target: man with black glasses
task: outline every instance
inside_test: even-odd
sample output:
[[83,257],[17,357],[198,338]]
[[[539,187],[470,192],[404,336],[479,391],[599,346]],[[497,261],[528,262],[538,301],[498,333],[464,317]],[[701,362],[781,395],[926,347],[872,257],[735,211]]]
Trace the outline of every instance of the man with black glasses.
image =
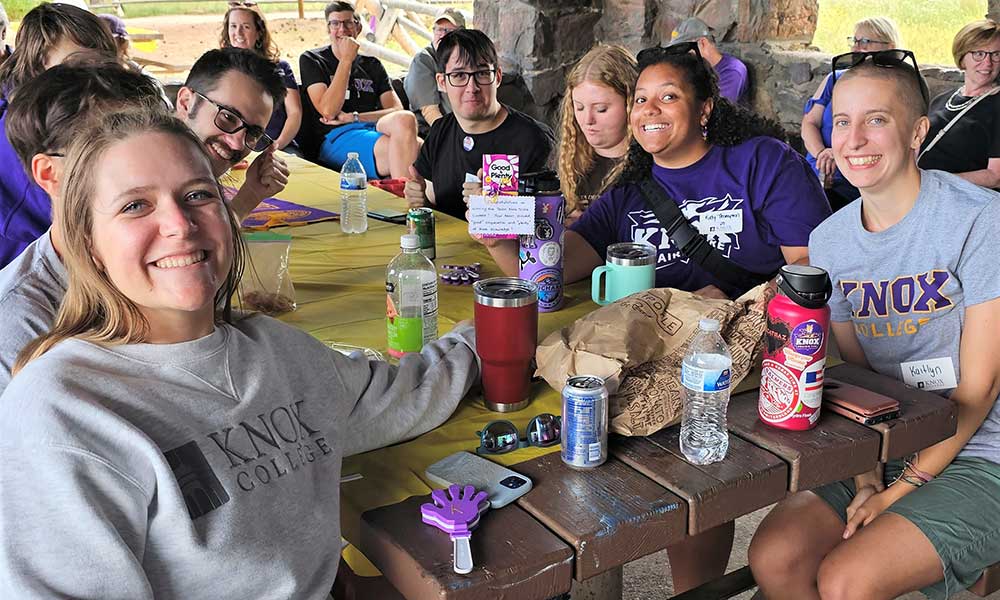
[[299,62],[302,82],[303,120],[297,140],[307,158],[337,170],[345,163],[349,152],[357,152],[369,179],[384,177],[403,178],[418,152],[417,122],[413,113],[403,110],[401,102],[392,87],[385,69],[377,58],[358,55],[359,45],[355,38],[362,32],[361,22],[350,2],[329,3],[324,11],[330,41],[329,45],[303,52]]
[[793,496],[780,504],[759,526],[748,554],[754,576],[766,598],[895,598],[919,589],[930,598],[944,599],[976,582],[985,567],[1000,561],[1000,542],[995,517],[1000,511],[1000,336],[1000,263],[996,259],[996,233],[1000,227],[1000,196],[948,172],[918,169],[915,156],[929,130],[927,92],[910,51],[891,50],[842,55],[834,59],[833,72],[844,70],[834,85],[832,148],[838,168],[862,196],[814,229],[809,240],[810,263],[828,270],[832,282],[831,330],[844,360],[950,398],[958,409],[956,434],[904,460],[892,460],[869,473]]
[[281,76],[274,64],[250,50],[226,48],[207,51],[193,66],[184,85],[177,93],[176,113],[203,141],[211,161],[214,174],[219,177],[254,151],[261,152],[247,170],[244,184],[231,201],[232,206],[241,217],[246,215],[263,200],[280,192],[286,185],[289,171],[283,159],[276,155],[273,141],[264,132],[273,109],[284,101],[285,89]]
[[436,76],[439,88],[445,89],[454,112],[435,121],[412,169],[404,192],[411,207],[429,205],[458,218],[464,219],[466,208],[463,198],[463,184],[467,174],[476,175],[481,168],[483,154],[518,154],[520,173],[540,170],[545,166],[554,143],[552,132],[547,126],[524,114],[503,105],[497,100],[497,90],[502,78],[495,47],[490,39],[479,30],[460,29],[443,36],[438,47]]

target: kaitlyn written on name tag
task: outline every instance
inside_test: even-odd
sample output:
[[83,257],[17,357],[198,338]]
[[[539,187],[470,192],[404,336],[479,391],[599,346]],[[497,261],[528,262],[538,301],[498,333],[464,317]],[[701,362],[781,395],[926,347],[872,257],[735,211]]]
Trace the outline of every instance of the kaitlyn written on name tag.
[[953,388],[957,387],[957,379],[951,357],[944,357],[900,363],[903,379],[906,384],[919,389],[930,391]]

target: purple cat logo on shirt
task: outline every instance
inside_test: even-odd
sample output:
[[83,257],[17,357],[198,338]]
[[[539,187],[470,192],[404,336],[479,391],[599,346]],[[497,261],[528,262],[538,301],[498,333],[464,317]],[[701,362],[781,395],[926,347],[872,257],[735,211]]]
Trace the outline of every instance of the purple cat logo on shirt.
[[[682,213],[709,242],[728,259],[732,251],[741,249],[739,235],[743,229],[743,199],[734,198],[728,193],[724,198],[710,197],[699,200],[685,200],[680,206]],[[669,239],[660,227],[655,214],[650,210],[628,212],[628,217],[633,222],[631,236],[633,241],[652,244],[660,250],[656,268],[665,268],[679,262],[687,265],[689,261]]]

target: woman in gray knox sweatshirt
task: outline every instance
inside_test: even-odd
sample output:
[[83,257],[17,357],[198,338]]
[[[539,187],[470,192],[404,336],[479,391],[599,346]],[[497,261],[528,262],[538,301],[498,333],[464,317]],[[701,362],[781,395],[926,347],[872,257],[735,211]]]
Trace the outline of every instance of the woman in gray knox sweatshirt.
[[24,349],[0,407],[0,598],[327,598],[340,556],[339,483],[342,457],[416,436],[443,423],[479,375],[471,328],[466,324],[396,366],[339,355],[305,333],[259,314],[231,322],[221,312],[239,275],[242,256],[236,224],[224,203],[201,144],[180,121],[164,114],[135,112],[106,115],[74,141],[67,157],[62,199],[57,203],[70,282],[53,330]]

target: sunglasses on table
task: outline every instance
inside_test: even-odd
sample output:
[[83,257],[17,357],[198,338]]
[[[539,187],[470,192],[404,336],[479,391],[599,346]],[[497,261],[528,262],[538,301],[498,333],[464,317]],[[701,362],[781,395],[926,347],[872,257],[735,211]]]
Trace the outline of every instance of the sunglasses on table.
[[832,60],[832,65],[834,81],[836,81],[838,71],[843,71],[856,67],[869,60],[877,67],[890,68],[901,68],[911,72],[916,79],[924,102],[929,105],[929,90],[921,74],[913,52],[900,49],[867,52],[851,52],[835,56]]
[[531,446],[546,447],[560,443],[561,435],[561,417],[547,413],[543,413],[531,419],[526,427],[526,438],[520,438],[518,429],[510,421],[504,420],[491,421],[480,431],[475,432],[480,439],[480,445],[476,450],[476,454],[500,454]]
[[657,46],[644,49],[639,52],[636,57],[638,62],[655,62],[655,58],[666,56],[687,54],[693,52],[698,58],[702,58],[696,41],[690,42],[683,42],[670,45],[665,47]]
[[245,129],[244,144],[247,149],[254,151],[263,151],[274,142],[261,127],[249,124],[238,114],[231,109],[221,105],[195,89],[195,94],[212,104],[217,110],[214,121],[215,125],[222,131],[229,134],[234,134]]

